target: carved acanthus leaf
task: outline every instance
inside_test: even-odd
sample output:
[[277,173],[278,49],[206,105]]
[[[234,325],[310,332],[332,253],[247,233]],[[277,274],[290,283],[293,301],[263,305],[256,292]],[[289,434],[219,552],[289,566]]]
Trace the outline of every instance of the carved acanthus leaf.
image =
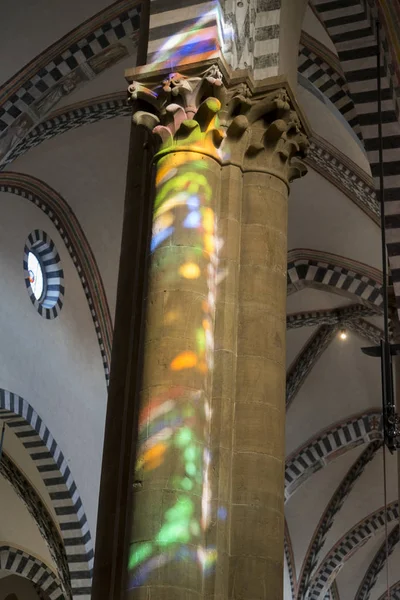
[[307,168],[298,160],[306,156],[308,141],[287,89],[283,87],[267,91],[251,90],[246,83],[241,82],[231,85],[225,81],[218,66],[214,64],[198,76],[173,73],[164,78],[160,85],[152,87],[139,83],[132,83],[129,87],[130,98],[141,102],[141,108],[145,103],[149,108],[148,116],[142,109],[135,121],[146,125],[161,138],[164,151],[176,146],[192,147],[194,143],[199,151],[201,141],[206,141],[207,151],[221,162],[239,164],[246,170],[269,171],[289,182],[305,174]]

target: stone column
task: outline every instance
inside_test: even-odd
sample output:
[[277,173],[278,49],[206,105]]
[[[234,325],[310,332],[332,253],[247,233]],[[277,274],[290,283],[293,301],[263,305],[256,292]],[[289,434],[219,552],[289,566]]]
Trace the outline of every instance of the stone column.
[[229,598],[252,600],[280,600],[283,596],[283,578],[285,427],[286,335],[287,205],[290,180],[304,173],[302,166],[296,167],[289,158],[304,151],[306,143],[298,117],[290,106],[290,100],[284,89],[270,94],[268,100],[274,107],[267,107],[260,115],[260,110],[266,99],[260,100],[254,107],[251,129],[248,133],[248,144],[243,164],[243,186],[240,249],[240,267],[238,300],[237,355],[232,445],[232,477],[231,481]]
[[284,453],[287,194],[290,180],[306,171],[294,158],[305,154],[306,139],[286,83],[279,79],[256,86],[243,76],[234,78],[218,62],[199,73],[199,66],[166,77],[160,86],[141,70],[140,81],[129,86],[132,97],[149,107],[133,116],[138,123],[145,124],[163,140],[157,157],[157,186],[154,214],[143,389],[140,410],[134,509],[129,557],[127,598],[154,600],[234,599],[257,600],[282,597]]

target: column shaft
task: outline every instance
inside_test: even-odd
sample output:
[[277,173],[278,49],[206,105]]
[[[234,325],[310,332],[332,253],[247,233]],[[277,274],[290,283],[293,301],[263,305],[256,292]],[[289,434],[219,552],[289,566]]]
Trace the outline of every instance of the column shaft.
[[134,524],[131,535],[127,598],[186,600],[203,598],[203,576],[213,558],[214,551],[207,548],[206,531],[209,522],[210,484],[210,431],[216,277],[217,273],[217,238],[215,208],[218,202],[220,178],[220,165],[215,159],[196,152],[169,152],[159,160],[157,168],[157,194],[155,200],[147,319],[143,384],[139,422],[139,439],[136,481]]
[[283,555],[284,521],[283,507],[284,475],[285,365],[287,226],[287,185],[275,176],[257,172],[244,173],[240,258],[236,393],[234,409],[234,419],[230,529],[230,599],[263,600],[281,599],[283,592]]
[[236,383],[238,308],[240,245],[240,230],[242,206],[242,191],[243,175],[239,166],[227,165],[222,168],[221,189],[221,200],[218,215],[218,230],[223,243],[219,255],[220,282],[217,289],[215,341],[215,360],[213,380],[212,423],[212,443],[211,450],[213,480],[212,495],[213,501],[212,512],[213,518],[210,532],[211,544],[215,544],[217,555],[216,569],[212,577],[207,579],[207,599],[224,600],[228,599],[229,579],[229,560],[230,544],[229,540],[230,522],[229,516],[231,489],[233,424]]

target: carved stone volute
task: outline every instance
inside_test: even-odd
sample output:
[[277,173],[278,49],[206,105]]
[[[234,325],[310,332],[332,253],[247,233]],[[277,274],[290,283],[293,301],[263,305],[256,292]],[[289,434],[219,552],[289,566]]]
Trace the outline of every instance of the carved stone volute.
[[132,83],[128,89],[129,98],[149,107],[149,111],[139,110],[133,114],[134,121],[151,129],[163,141],[160,153],[183,150],[199,151],[212,156],[222,164],[237,164],[244,171],[269,172],[288,183],[308,172],[301,160],[306,155],[308,144],[306,132],[286,86],[281,84],[274,88],[260,89],[248,82],[231,80],[223,74],[215,63],[198,75],[189,75],[174,73],[164,77],[160,84],[151,86],[142,81]]

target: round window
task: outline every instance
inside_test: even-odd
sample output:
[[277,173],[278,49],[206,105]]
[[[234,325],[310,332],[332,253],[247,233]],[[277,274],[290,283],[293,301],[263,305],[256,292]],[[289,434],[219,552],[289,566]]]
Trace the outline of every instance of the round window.
[[60,262],[60,258],[53,242],[45,232],[36,230],[28,237],[25,245],[23,265],[26,285],[31,301],[40,314],[47,319],[54,319],[59,313],[63,303],[64,293],[63,272]]
[[43,271],[39,260],[37,256],[32,252],[28,252],[28,268],[29,280],[31,288],[36,300],[40,301],[42,297],[44,288],[44,282]]

